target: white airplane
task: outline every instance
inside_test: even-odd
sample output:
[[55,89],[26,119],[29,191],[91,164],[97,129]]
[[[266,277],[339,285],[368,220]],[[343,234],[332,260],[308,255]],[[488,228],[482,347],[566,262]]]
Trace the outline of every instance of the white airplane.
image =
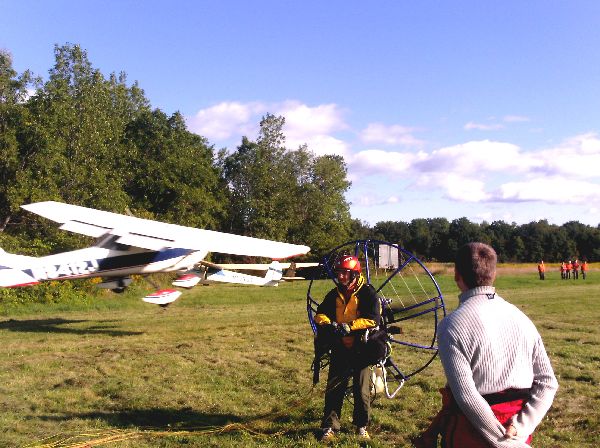
[[[266,257],[277,260],[305,254],[311,249],[307,246],[285,243],[165,223],[52,201],[47,201],[21,206],[26,210],[61,224],[61,229],[97,238],[96,244],[88,248],[41,257],[33,257],[6,253],[0,249],[0,287],[13,287],[34,285],[42,281],[100,277],[105,280],[97,286],[121,292],[132,282],[130,275],[177,271],[182,272],[190,271],[199,266],[216,267],[211,263],[203,262],[209,252],[261,257]],[[158,291],[143,298],[147,302],[165,305],[177,299],[182,292],[171,289]],[[240,283],[250,284],[249,278],[220,274],[218,276]],[[274,280],[278,274],[267,272],[268,279],[257,278],[267,284]]]
[[[185,274],[181,276],[173,282],[173,285],[186,288],[190,288],[200,283],[204,284],[219,283],[234,283],[261,286],[278,286],[279,282],[283,276],[282,265],[276,260],[266,267],[266,275],[263,277],[259,277],[224,269],[225,265],[221,265],[203,262],[201,268]],[[235,264],[233,269],[265,270],[265,265],[258,265]],[[261,267],[255,268],[257,266]]]
[[[256,264],[248,264],[222,263],[213,266],[216,268],[221,269],[252,270],[258,271],[271,270],[281,270],[286,269],[286,271],[281,277],[277,276],[277,281],[272,280],[269,284],[259,284],[262,286],[276,286],[281,281],[306,280],[306,277],[296,276],[296,270],[299,268],[306,268],[317,267],[321,263],[311,262],[301,262],[297,263],[292,261],[283,263],[277,262],[277,266],[262,263]],[[266,275],[270,275],[268,271]],[[209,279],[206,283],[210,283]],[[252,283],[256,285],[260,283]]]

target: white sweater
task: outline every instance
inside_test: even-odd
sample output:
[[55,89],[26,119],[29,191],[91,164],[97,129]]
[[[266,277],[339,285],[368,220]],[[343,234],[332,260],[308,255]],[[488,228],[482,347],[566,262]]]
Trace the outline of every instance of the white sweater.
[[[461,410],[493,447],[504,448],[528,447],[524,442],[535,429],[551,406],[558,384],[539,333],[529,318],[515,306],[507,302],[495,293],[495,287],[487,286],[467,290],[459,296],[459,307],[440,322],[438,338],[439,354],[451,391]],[[513,418],[513,424],[517,430],[517,437],[504,440],[505,429],[495,417],[488,403],[481,396],[498,392],[511,388],[522,389],[531,387],[531,395],[520,413]]]

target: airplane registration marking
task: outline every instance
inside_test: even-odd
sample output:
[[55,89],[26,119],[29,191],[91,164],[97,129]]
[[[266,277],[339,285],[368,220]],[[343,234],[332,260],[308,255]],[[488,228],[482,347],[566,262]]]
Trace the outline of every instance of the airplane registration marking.
[[32,268],[31,271],[31,275],[38,280],[55,279],[63,277],[86,275],[95,273],[99,267],[98,261],[95,259],[90,260],[83,260],[65,263],[58,265],[50,265]]

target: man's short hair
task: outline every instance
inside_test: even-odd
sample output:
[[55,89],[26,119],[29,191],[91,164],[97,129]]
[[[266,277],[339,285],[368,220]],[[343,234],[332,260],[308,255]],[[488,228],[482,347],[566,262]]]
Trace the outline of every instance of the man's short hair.
[[495,279],[497,258],[495,250],[490,246],[486,244],[478,242],[474,242],[463,245],[457,252],[455,263],[455,270],[461,275],[467,287],[472,288],[479,286],[492,286]]

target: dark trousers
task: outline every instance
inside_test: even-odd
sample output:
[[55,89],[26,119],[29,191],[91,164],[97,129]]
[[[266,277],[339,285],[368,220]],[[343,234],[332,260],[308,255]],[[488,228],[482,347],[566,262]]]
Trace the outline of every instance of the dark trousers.
[[337,431],[341,428],[340,418],[346,390],[351,376],[353,383],[353,399],[354,403],[353,418],[353,424],[359,427],[367,426],[370,415],[370,370],[368,365],[361,361],[359,353],[353,348],[346,348],[340,344],[336,344],[331,353],[326,392],[323,418],[321,428],[330,427]]

